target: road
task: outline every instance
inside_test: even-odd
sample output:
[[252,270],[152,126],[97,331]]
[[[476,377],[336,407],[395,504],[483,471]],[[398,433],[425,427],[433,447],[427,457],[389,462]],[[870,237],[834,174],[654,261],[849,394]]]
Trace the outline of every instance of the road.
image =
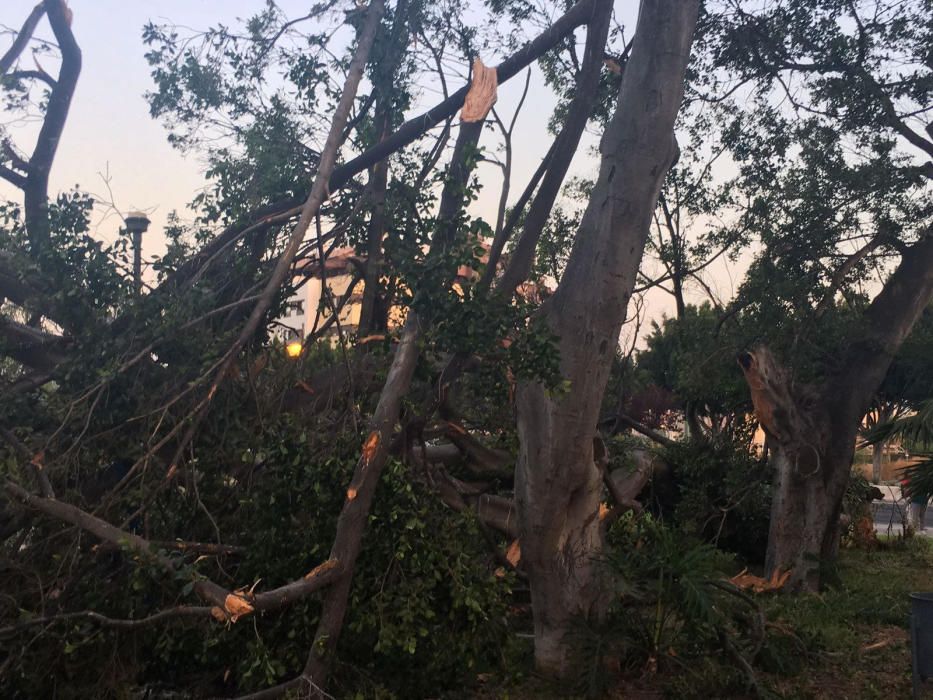
[[[892,534],[901,534],[903,527],[903,522],[907,517],[908,508],[907,503],[901,496],[900,487],[892,486],[882,486],[881,488],[885,495],[884,500],[872,503],[875,531],[880,534]],[[933,538],[933,506],[929,506],[925,518],[926,529],[919,531],[920,535]]]
[[[902,522],[906,515],[904,507],[888,502],[877,502],[873,504],[875,530],[879,533],[886,533],[889,525],[893,528],[892,534],[900,534],[902,527]],[[925,520],[926,530],[919,534],[929,537],[933,537],[933,507],[929,507],[926,516]]]

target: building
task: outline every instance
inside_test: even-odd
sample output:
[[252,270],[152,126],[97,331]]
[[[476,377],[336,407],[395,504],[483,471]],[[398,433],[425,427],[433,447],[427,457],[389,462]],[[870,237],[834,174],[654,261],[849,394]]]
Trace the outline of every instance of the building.
[[[316,260],[305,261],[297,268],[294,283],[297,290],[287,301],[284,315],[273,322],[273,333],[284,344],[299,342],[324,324],[331,315],[328,303],[338,303],[356,277],[362,261],[351,247],[334,249],[322,265]],[[338,317],[340,329],[344,332],[355,332],[358,327],[362,295],[362,281],[358,281]],[[330,329],[337,334],[336,322]],[[325,299],[324,292],[325,284],[328,291]]]
[[[365,260],[356,254],[352,246],[334,249],[321,266],[318,260],[307,260],[297,268],[294,282],[297,292],[287,300],[285,314],[273,322],[273,332],[278,339],[296,355],[300,352],[300,343],[310,334],[321,328],[332,316],[328,303],[339,304],[349,288],[354,285],[338,316],[339,324],[332,323],[324,334],[336,339],[339,332],[350,334],[356,333],[359,325],[363,290],[362,272]],[[517,293],[526,300],[539,303],[551,293],[545,282],[539,281],[521,284]],[[479,279],[479,273],[470,266],[459,266],[454,282],[455,289],[461,289],[474,283]],[[404,319],[404,309],[390,309],[389,328],[396,328]],[[488,260],[489,244],[481,243],[485,251],[478,261],[485,264]],[[325,284],[328,291],[327,298],[323,296]]]

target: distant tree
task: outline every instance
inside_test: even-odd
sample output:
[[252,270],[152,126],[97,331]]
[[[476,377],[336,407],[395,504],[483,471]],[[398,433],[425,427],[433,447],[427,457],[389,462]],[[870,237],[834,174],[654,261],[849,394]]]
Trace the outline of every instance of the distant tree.
[[636,356],[639,370],[646,372],[659,387],[665,388],[677,397],[691,427],[693,438],[702,439],[725,429],[736,420],[742,422],[746,414],[751,408],[746,389],[731,365],[736,354],[744,346],[744,338],[735,332],[735,326],[728,326],[720,332],[721,312],[717,312],[708,302],[699,306],[687,305],[678,318],[665,318],[661,323],[653,322],[651,332],[645,337],[646,347]]

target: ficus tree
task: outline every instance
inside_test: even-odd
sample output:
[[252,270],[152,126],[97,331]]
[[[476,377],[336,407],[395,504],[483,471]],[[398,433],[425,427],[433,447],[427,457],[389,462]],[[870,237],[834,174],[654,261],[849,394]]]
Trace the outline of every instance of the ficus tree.
[[[768,570],[791,570],[795,586],[813,591],[820,585],[821,569],[835,561],[838,545],[837,522],[853,456],[856,433],[894,358],[933,295],[933,237],[931,231],[929,98],[933,80],[928,61],[930,9],[925,3],[835,2],[781,1],[759,8],[737,2],[714,9],[708,19],[718,29],[704,35],[702,54],[708,58],[706,78],[720,95],[724,89],[747,90],[754,109],[735,115],[730,146],[751,201],[743,216],[763,245],[731,310],[744,309],[772,333],[760,337],[758,347],[739,357],[760,419],[769,435],[776,477],[768,555]],[[818,373],[805,373],[796,356],[821,355]]]

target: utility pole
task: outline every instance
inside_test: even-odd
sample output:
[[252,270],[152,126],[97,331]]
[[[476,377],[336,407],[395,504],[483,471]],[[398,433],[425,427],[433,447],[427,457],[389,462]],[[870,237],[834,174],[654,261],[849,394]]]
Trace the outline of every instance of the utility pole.
[[145,213],[136,211],[138,212],[130,212],[125,219],[124,223],[127,230],[132,236],[133,256],[133,276],[136,294],[140,295],[142,290],[141,267],[141,249],[142,235],[147,231],[148,227],[151,222]]

